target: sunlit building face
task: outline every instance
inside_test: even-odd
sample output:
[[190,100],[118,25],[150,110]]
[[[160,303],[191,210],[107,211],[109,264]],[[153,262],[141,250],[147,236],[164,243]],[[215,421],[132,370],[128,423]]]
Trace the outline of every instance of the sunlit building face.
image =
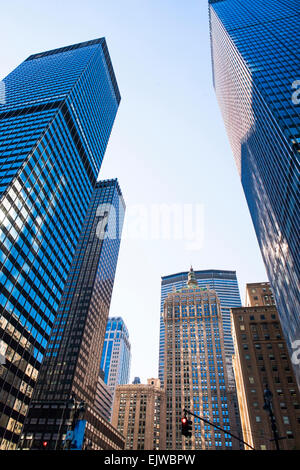
[[1,264],[0,285],[0,333],[1,349],[5,351],[5,364],[0,365],[0,404],[6,408],[0,420],[0,447],[4,449],[16,446],[50,333],[55,318],[80,232],[102,161],[117,110],[120,98],[105,40],[105,38],[32,55],[5,78],[5,96],[0,105],[0,260]]
[[[297,81],[299,69],[299,58],[295,47],[299,34],[299,1],[269,0],[209,0],[209,8],[211,44],[214,86],[250,212],[269,279],[271,284],[287,344],[291,355],[300,338],[300,305],[299,282],[300,274],[299,251],[299,164],[300,140],[299,85]],[[300,385],[300,368],[298,360],[294,367]]]

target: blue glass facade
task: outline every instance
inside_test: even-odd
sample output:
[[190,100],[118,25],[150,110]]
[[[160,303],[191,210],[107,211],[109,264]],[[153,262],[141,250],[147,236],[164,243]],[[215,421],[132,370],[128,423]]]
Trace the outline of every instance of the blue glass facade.
[[[207,287],[216,291],[220,300],[224,337],[225,352],[227,361],[231,364],[231,357],[234,351],[231,327],[230,308],[241,306],[241,301],[237,279],[235,271],[211,270],[194,271],[199,287]],[[174,290],[185,288],[188,272],[182,272],[162,277],[161,284],[161,306],[160,329],[159,358],[159,378],[164,384],[164,361],[165,339],[165,329],[163,319],[163,310],[164,302],[168,294]],[[231,375],[231,366],[229,370],[229,375]]]
[[14,448],[18,439],[52,326],[54,322],[83,222],[96,181],[120,100],[120,96],[104,38],[95,40],[31,56],[4,79],[6,95],[4,104],[0,104],[0,259],[1,264],[0,287],[0,339],[2,349],[6,350],[6,364],[0,367],[0,448]]
[[[33,434],[34,439],[28,444],[31,449],[40,449],[40,441],[47,438],[54,449],[57,439],[60,443],[66,430],[63,425],[60,429],[52,427],[52,434],[48,431],[53,418],[47,415],[49,406],[56,403],[65,404],[72,394],[77,400],[85,402],[87,408],[85,418],[88,424],[86,437],[94,443],[96,448],[101,448],[101,440],[97,434],[104,426],[96,410],[97,388],[100,371],[100,364],[118,257],[125,211],[124,201],[117,179],[97,182],[84,222],[63,293],[34,391],[28,417],[25,422],[24,433],[25,443],[27,434]],[[45,420],[42,426],[34,421],[37,415]],[[47,404],[46,410],[43,411],[43,404]],[[59,431],[60,438],[55,437]]]
[[[283,330],[291,353],[295,342],[300,340],[299,249],[299,163],[300,141],[300,104],[295,95],[296,80],[299,74],[299,54],[296,46],[299,36],[299,1],[271,0],[209,0],[211,43],[214,85],[250,212],[265,265],[275,298]],[[300,367],[295,365],[295,371],[300,385]]]
[[129,334],[126,325],[121,317],[110,317],[107,324],[104,344],[101,361],[101,368],[104,372],[104,381],[109,387],[114,396],[115,390],[117,385],[128,384],[129,379],[131,355],[130,350],[131,348],[129,340]]

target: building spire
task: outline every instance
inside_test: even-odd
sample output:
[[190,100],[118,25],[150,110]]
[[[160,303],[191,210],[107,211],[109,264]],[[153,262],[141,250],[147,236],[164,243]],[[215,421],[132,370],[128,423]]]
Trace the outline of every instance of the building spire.
[[198,286],[198,284],[192,267],[192,265],[188,274],[188,278],[187,285],[189,288],[197,288]]

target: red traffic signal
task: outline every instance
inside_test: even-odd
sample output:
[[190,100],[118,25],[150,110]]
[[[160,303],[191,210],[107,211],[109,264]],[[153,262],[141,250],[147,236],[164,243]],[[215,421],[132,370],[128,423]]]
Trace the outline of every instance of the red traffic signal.
[[187,437],[191,437],[192,435],[192,421],[187,419],[187,417],[182,417],[181,420],[181,431],[182,435],[186,436]]
[[47,441],[43,441],[42,444],[43,448],[46,449],[48,445],[48,442]]

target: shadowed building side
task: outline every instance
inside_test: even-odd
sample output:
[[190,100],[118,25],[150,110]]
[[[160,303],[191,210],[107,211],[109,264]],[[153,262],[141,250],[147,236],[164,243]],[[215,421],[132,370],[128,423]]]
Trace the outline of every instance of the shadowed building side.
[[[68,415],[58,424],[48,412],[56,407],[58,403],[63,410],[68,408],[68,403],[71,397],[86,404],[85,418],[87,422],[85,436],[92,449],[117,448],[121,442],[117,432],[115,442],[112,426],[103,419],[97,410],[97,401],[99,386],[100,363],[106,328],[121,238],[125,206],[118,182],[114,179],[98,182],[89,206],[79,241],[62,298],[33,396],[23,434],[22,448],[39,449],[46,434],[50,450],[62,449],[67,431],[71,428]],[[113,437],[109,439],[114,442],[114,446],[105,440],[106,432]]]

